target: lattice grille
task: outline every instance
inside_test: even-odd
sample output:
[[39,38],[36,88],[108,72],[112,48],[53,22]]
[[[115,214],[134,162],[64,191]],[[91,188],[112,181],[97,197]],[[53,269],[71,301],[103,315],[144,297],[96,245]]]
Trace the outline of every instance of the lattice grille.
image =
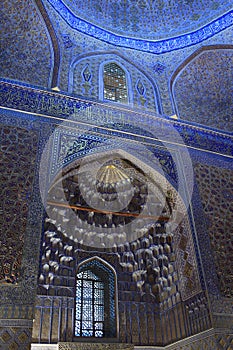
[[82,271],[77,274],[76,291],[76,303],[75,336],[88,337],[114,337],[116,329],[115,324],[115,285],[113,272],[105,266],[96,260],[91,260],[81,267]]
[[116,101],[114,102],[128,103],[128,99],[126,77],[124,70],[116,64],[114,63],[109,63],[104,66],[104,99],[109,100]]
[[91,271],[87,269],[87,271],[79,273],[77,276],[76,308],[76,313],[75,332],[76,336],[103,337],[104,333],[104,285],[100,278]]

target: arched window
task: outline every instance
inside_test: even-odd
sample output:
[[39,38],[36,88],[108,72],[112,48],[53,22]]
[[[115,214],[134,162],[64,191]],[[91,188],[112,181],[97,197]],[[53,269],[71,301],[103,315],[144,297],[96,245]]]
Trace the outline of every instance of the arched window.
[[115,290],[115,276],[113,271],[99,259],[91,259],[80,265],[77,275],[76,286],[76,295],[75,326],[75,337],[108,337],[112,338],[116,337],[116,313]]
[[126,74],[125,72],[120,66],[113,62],[111,62],[104,65],[104,99],[107,100],[124,103],[128,103],[128,98],[127,85]]

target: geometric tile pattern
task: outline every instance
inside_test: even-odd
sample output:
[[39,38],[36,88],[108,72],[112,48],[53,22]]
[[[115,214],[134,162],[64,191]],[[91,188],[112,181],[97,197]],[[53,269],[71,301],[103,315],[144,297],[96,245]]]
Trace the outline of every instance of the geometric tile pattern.
[[[165,346],[167,347],[155,347],[159,350],[165,349],[163,350],[233,350],[233,335],[216,335],[210,334],[209,336],[196,335],[192,342],[191,339],[186,339],[176,344]],[[105,344],[97,343],[99,344],[89,343],[80,343],[76,344],[72,343],[58,343],[58,350],[74,350],[78,349],[82,350],[86,350],[106,349],[104,350],[113,349],[113,350],[120,349],[139,349],[136,345],[134,348],[132,344],[123,344],[125,343],[119,344]]]
[[112,32],[116,32],[121,35],[134,36],[146,39],[150,38],[157,40],[171,35],[176,36],[187,31],[192,31],[227,11],[230,6],[229,2],[225,0],[219,1],[215,1],[215,7],[211,0],[205,0],[205,3],[195,0],[187,2],[172,0],[161,0],[156,4],[152,1],[119,0],[115,2],[112,0],[91,0],[87,2],[80,0],[67,0],[62,2],[67,4],[72,12],[84,19],[109,30]]
[[219,350],[233,350],[233,336],[232,334],[230,335],[217,335],[215,336],[217,341],[218,347]]
[[[88,2],[90,8],[86,9],[88,20],[96,19],[99,25],[100,21],[97,15],[101,13],[101,21],[106,14],[107,23],[108,29],[111,22],[111,16],[118,19],[114,24],[114,30],[110,29],[111,33],[79,18],[69,9],[71,3],[66,7],[63,1],[59,1],[49,0],[49,2],[56,10],[70,27],[76,29],[76,33],[80,31],[91,36],[112,44],[122,47],[128,47],[142,51],[157,53],[167,52],[197,43],[206,39],[212,36],[228,26],[232,25],[231,13],[227,13],[226,15],[221,17],[213,24],[211,23],[200,29],[190,33],[190,25],[191,21],[187,17],[192,8],[185,2],[186,8],[180,8],[181,3],[174,0],[169,1],[168,9],[164,11],[164,1],[160,1],[159,5],[154,2],[154,9],[162,8],[162,13],[166,13],[166,23],[165,21],[166,34],[174,33],[174,28],[168,30],[167,23],[168,18],[176,17],[176,22],[175,29],[180,23],[178,17],[181,11],[188,24],[185,30],[188,30],[188,34],[166,40],[153,41],[149,41],[131,38],[118,35],[112,33],[116,30],[118,22],[120,25],[120,34],[122,34],[122,27],[125,23],[127,27],[127,33],[130,33],[130,24],[133,25],[133,34],[137,33],[138,37],[140,27],[142,27],[143,36],[153,32],[153,40],[155,40],[155,33],[159,27],[158,33],[161,34],[161,26],[158,20],[163,16],[151,10],[151,3],[147,2],[137,2],[145,11],[147,3],[151,12],[140,12],[135,8],[136,2],[132,1],[134,6],[126,6],[130,1],[119,1],[115,4],[111,6],[104,1],[104,8],[97,4],[99,11],[94,6],[93,2]],[[156,28],[155,32],[152,30],[143,28],[144,23],[148,29],[148,23],[156,18],[155,26],[153,23],[153,29]],[[82,2],[76,3],[76,7],[80,12]],[[62,22],[59,17],[53,25],[58,28],[58,22]],[[195,13],[195,19],[206,17]],[[94,16],[90,16],[90,9],[94,10]],[[143,20],[143,24],[138,25],[141,16]],[[176,12],[174,16],[171,10],[172,6]],[[133,15],[133,24],[128,21]],[[127,11],[128,7],[133,9],[131,13]],[[197,5],[195,0],[195,5],[191,7],[196,8]],[[109,6],[111,13],[107,12]],[[209,12],[212,14],[213,6]],[[121,2],[123,7],[119,6]],[[199,7],[198,12],[202,9]],[[84,17],[82,12],[81,17]]]
[[2,198],[0,205],[0,210],[2,213],[0,222],[2,231],[0,238],[0,278],[1,282],[13,283],[17,283],[22,256],[24,237],[27,221],[29,203],[32,192],[32,188],[37,144],[37,136],[35,132],[26,130],[21,128],[6,126],[1,125],[0,132],[2,154],[0,167],[1,177],[0,192],[1,190]]
[[0,330],[0,349],[5,350],[25,350],[30,349],[31,335],[31,329],[29,328],[13,327],[1,327]]
[[208,231],[215,265],[220,287],[220,291],[224,297],[233,297],[233,277],[232,273],[233,253],[233,240],[232,231],[233,213],[232,209],[233,201],[233,173],[231,169],[220,168],[204,164],[197,163],[194,167],[197,182],[199,187],[199,191],[205,215],[208,221]]
[[[23,3],[16,0],[5,0],[1,2],[1,9],[4,8],[4,13],[1,14],[2,21],[1,40],[1,53],[0,57],[1,75],[3,77],[13,79],[18,81],[22,81],[22,77],[25,82],[41,86],[47,86],[49,78],[51,66],[51,57],[48,36],[46,32],[45,26],[38,13],[34,3],[30,0],[25,0]],[[15,10],[12,12],[12,7]]]
[[201,51],[200,54],[195,57],[189,62],[186,65],[175,79],[174,86],[174,96],[177,107],[177,113],[181,119],[202,124],[211,127],[230,132],[232,131],[232,110],[233,106],[232,93],[232,79],[233,53],[233,49],[225,49],[221,46],[214,49]]
[[[17,80],[25,79],[23,81],[47,87],[52,63],[47,32],[44,27],[41,19],[36,10],[34,2],[26,0],[26,6],[17,0],[3,1],[4,13],[0,14],[5,27],[10,30],[3,30],[4,49],[1,54],[1,62],[2,76]],[[208,116],[202,113],[201,107],[195,108],[196,116],[189,107],[191,99],[196,97],[192,90],[187,88],[189,84],[185,82],[183,86],[186,93],[182,94],[181,87],[182,103],[186,104],[181,106],[179,112],[192,121],[198,121],[198,117],[202,114],[202,120],[208,125],[229,131],[230,121],[229,117],[232,107],[231,98],[225,93],[230,90],[225,88],[230,80],[227,73],[231,74],[230,70],[232,57],[224,52],[219,56],[224,56],[224,65],[221,57],[213,57],[213,53],[208,53],[208,60],[202,60],[202,56],[198,58],[207,77],[207,82],[201,77],[207,90],[202,96],[206,97],[209,90],[213,96],[219,93],[216,99],[211,99],[211,104],[207,100],[208,110]],[[31,189],[30,168],[27,168],[28,186],[23,190],[17,187],[17,199],[14,203],[16,211],[19,210],[21,222],[15,220],[11,225],[19,225],[22,231],[18,232],[20,239],[12,239],[12,243],[8,241],[10,229],[6,234],[7,238],[2,245],[4,255],[9,254],[13,262],[14,252],[18,254],[16,263],[3,262],[4,270],[2,274],[7,281],[14,283],[18,277],[16,273],[21,261],[21,256],[24,237],[28,201]],[[226,264],[232,256],[233,247],[228,235],[229,230],[220,231],[222,223],[225,229],[225,224],[221,220],[217,223],[210,220],[210,224],[214,226],[214,230],[209,231],[214,248],[216,267],[220,281],[221,291],[227,297],[232,296],[232,279],[229,283],[229,278],[233,274]],[[4,350],[30,349],[31,328],[24,327],[6,327],[0,329],[0,348]],[[218,350],[233,350],[233,335],[216,335],[215,338],[208,338],[200,340],[186,346],[179,346],[175,349],[186,350],[215,350],[217,341]],[[213,193],[209,195],[206,184],[203,192],[200,184],[200,193],[204,198],[204,209],[208,218],[212,219],[211,208],[211,200],[216,202],[226,198],[226,203],[217,206],[219,210],[225,206],[228,215],[229,205],[229,199],[232,192],[228,191],[221,194],[221,198]],[[192,86],[192,77],[195,77],[194,82],[198,81],[199,85],[196,90],[203,91],[202,81],[198,77],[199,72],[191,73],[186,79]],[[7,177],[5,189],[10,187],[12,196],[14,198],[14,187],[8,185],[11,180],[18,187],[23,179]],[[217,90],[208,89],[208,78],[214,73],[216,82],[224,80],[224,84],[213,84]],[[7,195],[4,204],[4,214],[8,220],[8,209],[12,207],[11,198]],[[33,161],[27,149],[24,155],[33,169]],[[228,248],[228,252],[222,251],[222,241]],[[199,179],[199,183],[207,183],[209,179],[204,176],[204,180]],[[15,136],[13,132],[6,136],[8,141]],[[186,12],[190,13],[193,1],[185,1],[191,3]],[[8,17],[14,22],[15,26],[9,26]],[[175,8],[177,2],[173,0],[168,2]],[[36,142],[35,134],[31,139],[34,147]],[[190,267],[187,263],[186,273],[190,272]],[[8,147],[12,146],[15,142],[10,140]],[[14,162],[9,161],[9,165],[16,164],[18,160]],[[208,62],[209,66],[205,67],[203,61]],[[215,189],[219,187],[215,179]],[[4,225],[8,225],[8,221],[4,219]],[[193,18],[194,22],[199,23],[198,19]],[[214,176],[214,170],[211,174],[212,179]],[[219,169],[216,173],[221,176]],[[21,135],[18,128],[17,135]],[[134,2],[138,8],[139,3]],[[219,107],[213,103],[218,102]],[[212,67],[209,62],[214,62]],[[13,152],[10,159],[13,160]],[[228,179],[228,175],[222,174]],[[126,20],[131,21],[129,16]],[[224,7],[223,0],[221,6]],[[128,4],[134,1],[130,0]],[[167,31],[167,22],[165,26]],[[4,245],[7,240],[7,246]],[[168,347],[174,349],[176,347]],[[212,117],[217,115],[217,118]],[[21,146],[24,146],[22,141]]]
[[182,299],[186,300],[199,292],[200,292],[200,283],[196,258],[190,225],[187,217],[185,217],[177,228],[175,232],[176,234],[174,238],[176,242],[177,249],[176,250],[177,260],[177,264],[179,272],[181,285],[180,287],[182,292]]
[[[0,102],[1,106],[21,110],[32,113],[38,113],[38,110],[45,115],[67,118],[71,120],[85,121],[99,125],[103,125],[103,119],[105,127],[114,124],[114,129],[118,129],[117,123],[121,120],[120,127],[128,128],[127,131],[134,132],[137,127],[137,133],[144,136],[148,134],[148,126],[145,130],[143,125],[151,125],[150,133],[154,131],[156,136],[159,129],[161,133],[160,139],[164,141],[164,137],[169,131],[165,129],[172,127],[175,128],[184,139],[187,146],[196,147],[203,149],[231,155],[233,151],[233,143],[231,138],[226,135],[222,136],[221,134],[217,135],[210,130],[205,130],[193,125],[183,125],[178,120],[166,119],[156,119],[152,122],[150,115],[142,114],[138,112],[125,111],[121,109],[116,105],[112,106],[106,105],[104,108],[97,103],[94,104],[89,101],[82,100],[69,97],[69,99],[62,95],[51,92],[44,92],[29,88],[10,84],[5,82],[0,82]],[[142,121],[142,126],[138,128],[138,120]]]

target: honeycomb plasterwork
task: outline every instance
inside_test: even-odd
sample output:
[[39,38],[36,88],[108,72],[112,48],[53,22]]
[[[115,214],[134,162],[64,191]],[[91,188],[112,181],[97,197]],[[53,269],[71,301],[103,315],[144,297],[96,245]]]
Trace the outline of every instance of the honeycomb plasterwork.
[[[48,199],[47,210],[49,216],[46,226],[52,228],[45,231],[45,242],[50,242],[48,247],[44,242],[43,264],[46,277],[43,272],[40,279],[46,284],[54,280],[54,271],[59,270],[59,261],[55,256],[62,256],[67,249],[68,256],[64,256],[64,260],[73,266],[75,258],[73,244],[77,246],[81,245],[87,246],[91,249],[102,249],[111,250],[112,245],[117,249],[123,271],[130,272],[139,292],[154,294],[161,301],[181,291],[183,300],[187,299],[201,291],[197,265],[191,232],[187,219],[175,229],[175,238],[173,239],[174,226],[167,224],[165,228],[159,224],[157,227],[138,218],[137,228],[132,229],[128,226],[130,221],[123,218],[120,220],[117,216],[106,214],[101,215],[86,203],[87,197],[82,196],[83,190],[90,192],[92,177],[87,173],[85,183],[81,183],[81,192],[76,178],[80,176],[77,165],[77,169],[69,170],[62,181],[58,180],[50,191]],[[145,215],[146,207],[151,208],[159,205],[153,202],[156,201],[155,195],[148,194],[147,203],[143,203]],[[75,241],[69,246],[64,246],[62,235]],[[58,251],[54,256],[50,247],[57,247]],[[89,208],[87,212],[80,210],[80,205]],[[130,212],[132,204],[125,208],[126,212]],[[71,208],[65,205],[66,201],[70,202]],[[147,215],[154,215],[152,208]],[[98,225],[104,225],[110,229],[102,228]],[[178,207],[181,216],[181,202]],[[75,209],[78,204],[79,211]],[[48,265],[48,259],[52,261]],[[95,195],[93,191],[91,198]],[[72,294],[72,287],[69,292]],[[59,227],[58,231],[55,226]],[[51,273],[49,265],[51,265]]]
[[[153,336],[155,328],[154,321],[160,311],[162,319],[173,308],[180,304],[181,300],[179,289],[180,280],[175,267],[174,259],[168,250],[172,245],[168,244],[172,235],[163,233],[163,227],[157,225],[153,239],[158,243],[148,245],[152,238],[152,234],[147,235],[144,231],[145,236],[129,244],[119,245],[116,252],[104,254],[95,250],[94,254],[99,255],[114,266],[118,272],[119,286],[119,306],[121,334],[121,341],[128,341],[133,338],[138,344],[138,338],[142,344],[156,344],[151,340],[155,337],[157,342],[160,336]],[[75,273],[78,262],[91,256],[93,252],[86,247],[84,251],[76,238],[72,240],[62,234],[60,230],[57,230],[55,225],[58,221],[54,219],[46,219],[41,271],[39,277],[37,309],[51,323],[43,327],[41,335],[46,342],[48,331],[48,327],[52,327],[52,322],[50,316],[52,309],[54,314],[53,321],[61,319],[62,324],[66,325],[60,316],[64,312],[68,313],[67,327],[72,327],[71,309],[74,301],[75,289]],[[186,303],[188,323],[192,322],[192,316],[195,311],[195,328],[189,330],[194,333],[210,327],[206,297],[200,294]],[[160,268],[164,276],[158,278],[160,283],[156,283],[156,273]],[[166,321],[166,327],[174,327],[173,315],[171,321]],[[158,268],[150,266],[151,257],[154,263],[158,260]],[[152,251],[159,254],[158,258],[152,258]],[[64,337],[56,335],[57,331],[53,329],[53,337]],[[38,328],[40,317],[36,316],[36,323]],[[151,309],[152,300],[156,308]],[[129,323],[132,323],[132,330],[129,330]],[[158,284],[161,293],[158,297]],[[160,303],[160,307],[157,311],[157,303]],[[132,257],[135,253],[135,264]],[[149,303],[144,303],[149,297]],[[124,323],[123,317],[127,318]],[[168,271],[167,280],[165,276]],[[160,239],[162,244],[158,244]],[[148,263],[147,269],[144,267]],[[141,267],[139,271],[137,266]],[[147,333],[151,335],[148,338]]]
[[233,256],[233,246],[231,224],[233,221],[232,209],[233,201],[233,195],[232,191],[233,185],[233,171],[230,169],[218,168],[214,166],[210,166],[199,163],[194,167],[204,211],[209,223],[208,232],[210,237],[214,258],[221,294],[226,297],[232,297],[233,285],[232,273],[231,268]]
[[[91,130],[87,131],[84,129],[80,128],[76,131],[71,130],[67,132],[65,129],[59,130],[59,129],[54,132],[53,145],[53,161],[51,165],[51,175],[55,175],[60,169],[73,161],[89,154],[101,153],[99,152],[118,148],[128,150],[132,150],[135,154],[135,146],[130,147],[130,143],[127,143],[119,138],[119,141],[112,138],[110,135],[98,133]],[[173,158],[173,154],[163,147],[150,146],[150,150],[159,161],[164,172],[175,182],[177,182],[177,169]],[[118,124],[118,128],[124,130],[123,125]],[[135,127],[131,130],[135,132]],[[121,133],[119,133],[119,137],[122,137]],[[139,155],[140,149],[139,148],[138,153]]]

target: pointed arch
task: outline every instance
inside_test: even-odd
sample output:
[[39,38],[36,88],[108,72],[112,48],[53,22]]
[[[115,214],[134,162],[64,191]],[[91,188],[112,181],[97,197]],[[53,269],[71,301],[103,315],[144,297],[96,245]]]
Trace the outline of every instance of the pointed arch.
[[96,79],[100,84],[93,83],[93,88],[98,85],[98,89],[89,97],[93,98],[93,96],[103,102],[103,66],[108,63],[114,62],[125,71],[128,88],[128,104],[131,108],[135,103],[135,93],[137,77],[142,77],[147,86],[147,92],[150,92],[150,100],[153,107],[158,114],[163,114],[160,94],[158,86],[155,80],[145,69],[129,59],[121,53],[115,50],[107,50],[105,51],[98,51],[82,54],[74,58],[70,66],[69,76],[68,93],[80,95],[81,93],[80,87],[82,84],[81,80],[77,80],[77,87],[75,82],[79,73],[89,62],[92,69],[93,81],[94,83]]
[[[189,56],[176,68],[171,77],[169,85],[174,110],[177,116],[180,117],[180,113],[177,100],[175,96],[175,87],[176,83],[182,74],[188,67],[189,66],[194,63],[195,59],[208,52],[212,52],[216,51],[220,52],[224,50],[233,50],[233,45],[227,44],[220,44],[216,45],[209,45],[203,46],[200,48],[196,50]],[[203,121],[203,114],[202,116],[202,123]],[[209,113],[207,119],[209,119]],[[193,120],[191,120],[195,122],[197,121]]]
[[96,256],[83,260],[77,267],[76,276],[76,289],[74,331],[74,337],[115,338],[118,336],[118,311],[117,306],[118,302],[117,297],[117,278],[115,270],[108,262]]
[[36,5],[43,19],[48,32],[49,37],[50,41],[51,57],[52,61],[52,65],[50,81],[50,85],[51,89],[58,88],[59,82],[59,73],[61,58],[59,43],[57,36],[50,19],[43,3],[41,0],[35,0]]
[[129,103],[130,89],[131,87],[129,83],[130,77],[126,70],[122,65],[117,62],[113,61],[108,61],[101,64],[100,77],[100,90],[99,88],[100,96],[100,100],[108,100],[114,102],[118,102],[127,104]]

